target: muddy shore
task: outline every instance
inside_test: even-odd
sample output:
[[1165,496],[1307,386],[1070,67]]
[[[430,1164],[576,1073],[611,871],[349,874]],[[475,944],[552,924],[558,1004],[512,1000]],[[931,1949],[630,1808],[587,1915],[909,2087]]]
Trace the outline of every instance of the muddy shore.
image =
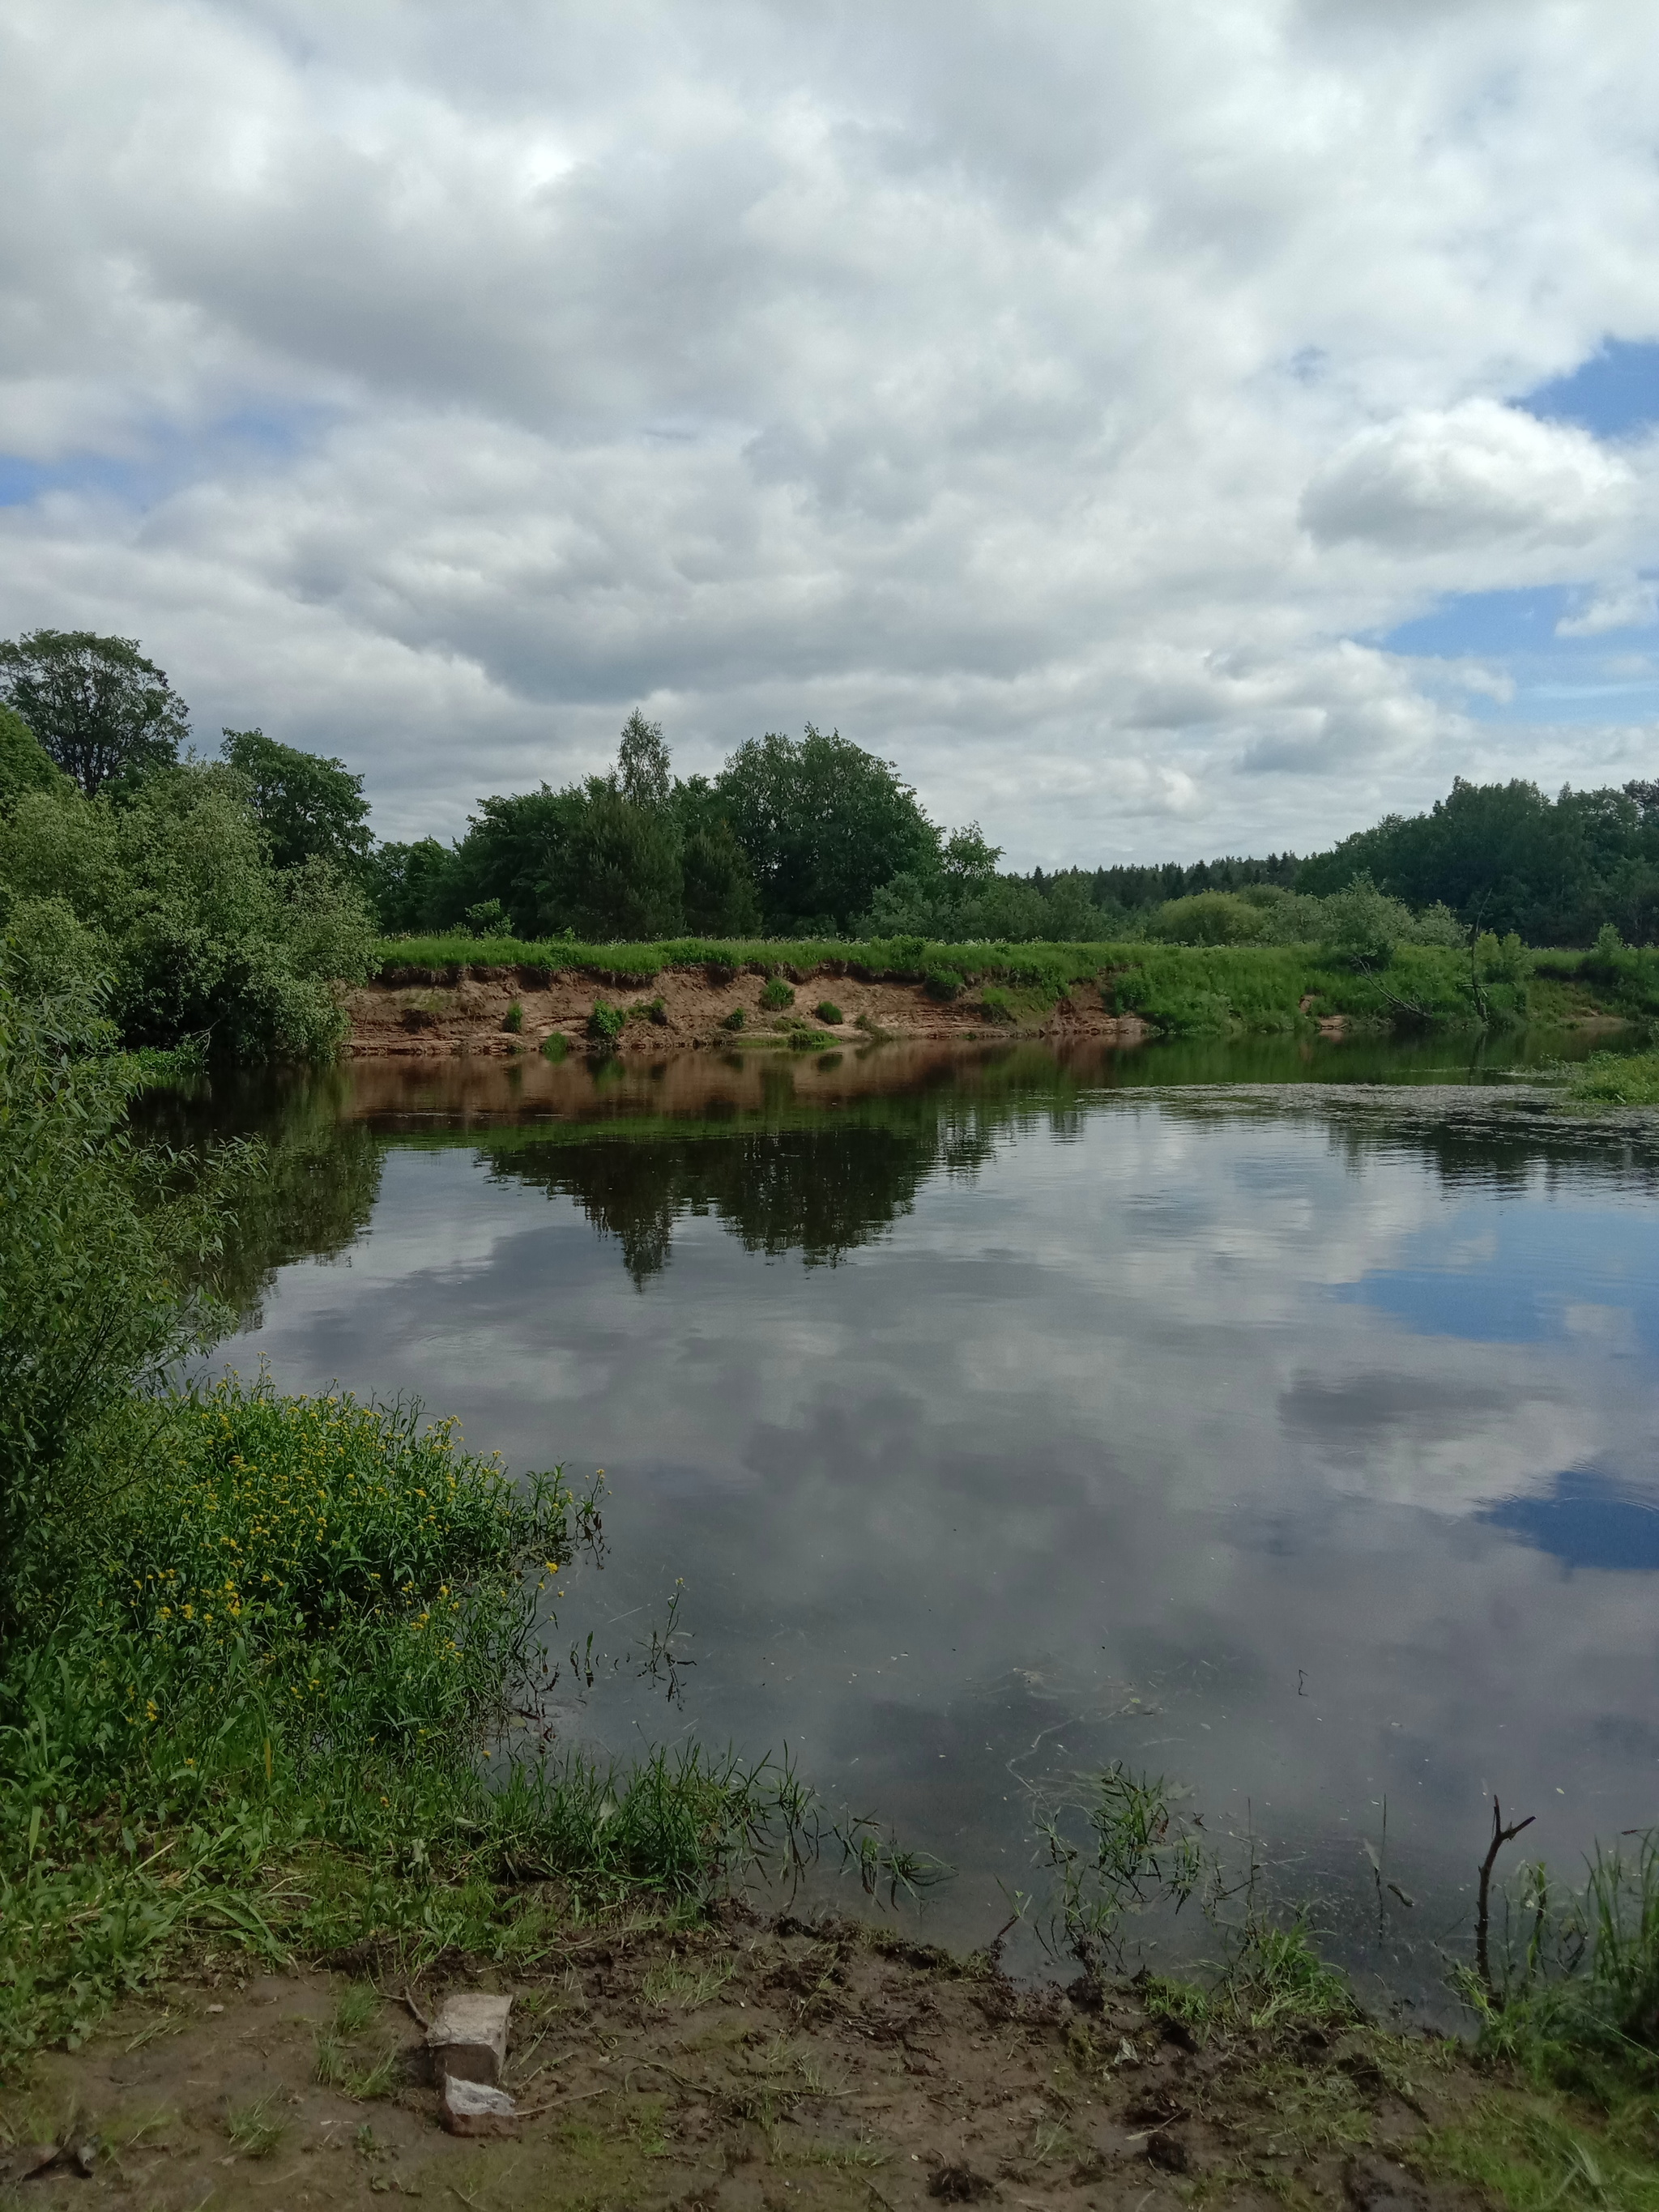
[[[1096,1997],[1013,1988],[985,1959],[960,1961],[884,1931],[841,1922],[760,1921],[729,1907],[715,1926],[578,1929],[528,1972],[453,1960],[410,1982],[381,1957],[340,1962],[342,1971],[257,1972],[223,1958],[114,2014],[82,2050],[41,2054],[30,2087],[0,2101],[6,2178],[41,2208],[102,2203],[176,2212],[187,2207],[358,2208],[393,2197],[482,2208],[682,2208],[682,2212],[781,2212],[784,2207],[917,2208],[939,2202],[1159,2212],[1196,2202],[1243,2212],[1288,2203],[1352,2212],[1474,2212],[1482,2196],[1437,2172],[1438,2131],[1458,2124],[1504,2087],[1451,2045],[1361,2024],[1304,2021],[1200,2034],[1149,2008],[1133,1984]],[[508,2140],[462,2141],[441,2131],[416,2008],[429,2016],[447,1990],[495,1989],[514,1998],[507,2082],[525,2117]],[[25,2180],[56,2141],[67,2151]]]

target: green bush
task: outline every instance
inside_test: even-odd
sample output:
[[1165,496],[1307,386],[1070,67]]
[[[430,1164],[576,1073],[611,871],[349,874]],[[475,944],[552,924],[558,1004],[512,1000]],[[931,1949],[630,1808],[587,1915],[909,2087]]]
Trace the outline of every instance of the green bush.
[[601,997],[597,1000],[586,1020],[586,1033],[590,1042],[600,1044],[612,1044],[623,1033],[627,1018],[622,1010]]
[[1250,941],[1260,937],[1267,923],[1264,911],[1237,894],[1206,890],[1169,902],[1158,909],[1147,924],[1148,934],[1164,942],[1198,945],[1229,945]]
[[568,1040],[563,1032],[555,1030],[543,1039],[539,1048],[542,1055],[552,1064],[557,1065],[566,1058],[568,1048]]
[[736,1006],[730,1010],[721,1021],[720,1027],[731,1031],[741,1031],[745,1026],[746,1016],[743,1007]]
[[979,1003],[981,1018],[994,1025],[1012,1025],[1017,1022],[1018,1017],[1007,990],[996,986],[988,986],[982,991]]
[[231,769],[187,766],[153,775],[127,803],[85,799],[70,786],[22,793],[0,823],[0,921],[9,936],[40,945],[55,931],[88,983],[103,977],[105,1009],[128,1045],[167,1048],[195,1035],[209,1038],[215,1056],[245,1060],[325,1058],[348,1029],[335,986],[362,981],[371,969],[373,946],[368,912],[354,883],[325,859],[277,871],[267,863],[264,835]]
[[1599,1051],[1572,1072],[1567,1085],[1568,1096],[1576,1101],[1597,1103],[1633,1105],[1659,1105],[1659,1052],[1623,1056]]
[[511,1034],[517,1035],[522,1031],[524,1017],[522,1005],[515,1000],[509,1006],[503,1018],[502,1029]]
[[832,1001],[827,999],[818,1002],[814,1011],[817,1019],[831,1027],[840,1025],[844,1018],[842,1010]]
[[793,1006],[795,1000],[795,990],[781,977],[774,975],[766,981],[760,994],[760,1006],[763,1011],[775,1012]]
[[925,989],[929,996],[942,1002],[950,1002],[959,997],[964,988],[963,977],[952,969],[935,968],[927,972],[925,981]]

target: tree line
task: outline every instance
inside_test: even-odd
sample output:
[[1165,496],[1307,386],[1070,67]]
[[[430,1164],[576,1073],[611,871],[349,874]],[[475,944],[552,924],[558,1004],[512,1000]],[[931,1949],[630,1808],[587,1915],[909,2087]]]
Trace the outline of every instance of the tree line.
[[[662,727],[635,711],[624,725],[611,768],[561,787],[483,797],[458,840],[376,841],[360,776],[342,760],[280,744],[256,728],[223,732],[216,762],[186,757],[189,714],[166,677],[131,641],[40,629],[0,648],[0,898],[49,895],[54,842],[97,854],[91,866],[131,878],[149,845],[178,841],[177,821],[220,810],[196,842],[244,840],[244,862],[264,868],[266,908],[330,907],[337,940],[354,913],[383,933],[640,941],[679,936],[846,939],[921,937],[939,942],[1314,941],[1332,922],[1326,902],[1362,881],[1396,908],[1395,931],[1449,943],[1474,929],[1537,944],[1588,945],[1607,926],[1638,945],[1659,934],[1659,782],[1547,796],[1528,781],[1455,786],[1427,814],[1389,817],[1323,853],[1011,872],[975,822],[949,830],[931,821],[898,768],[833,731],[763,735],[739,744],[716,775],[677,776]],[[89,912],[72,869],[58,888],[83,925],[113,926]],[[84,810],[71,836],[52,793],[74,794]]]

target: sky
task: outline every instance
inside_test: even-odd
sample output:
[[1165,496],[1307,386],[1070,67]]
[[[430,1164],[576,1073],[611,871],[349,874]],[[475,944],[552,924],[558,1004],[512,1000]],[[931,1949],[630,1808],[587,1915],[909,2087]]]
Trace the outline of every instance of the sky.
[[709,771],[748,737],[830,726],[897,763],[939,821],[979,820],[1018,867],[1318,847],[1468,776],[1595,785],[1659,774],[1659,47],[1629,0],[908,0],[905,7],[750,0],[9,0],[0,16],[0,637],[47,625],[137,637],[187,700],[204,751],[227,724],[341,756],[362,774],[381,836],[456,835],[478,796],[598,770],[634,707],[662,722],[680,772]]

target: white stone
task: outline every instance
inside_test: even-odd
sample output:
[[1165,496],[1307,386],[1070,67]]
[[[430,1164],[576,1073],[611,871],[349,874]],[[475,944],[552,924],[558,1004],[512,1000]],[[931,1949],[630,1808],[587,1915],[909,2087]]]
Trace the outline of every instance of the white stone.
[[442,2084],[441,2116],[445,2129],[456,2135],[482,2136],[517,2133],[518,2112],[513,2098],[505,2092],[487,2083],[448,2075]]
[[439,2076],[495,2085],[500,2081],[506,2056],[511,1998],[480,1993],[456,1993],[447,1998],[426,2037]]

